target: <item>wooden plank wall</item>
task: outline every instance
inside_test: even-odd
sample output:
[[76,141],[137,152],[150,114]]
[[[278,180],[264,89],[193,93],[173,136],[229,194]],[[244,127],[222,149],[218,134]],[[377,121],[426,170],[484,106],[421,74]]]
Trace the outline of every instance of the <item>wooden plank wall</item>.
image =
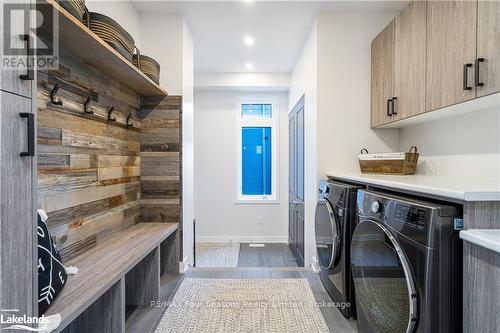
[[[62,55],[59,70],[38,71],[38,91],[37,95],[38,115],[38,207],[45,209],[49,215],[48,224],[64,260],[68,260],[93,247],[117,232],[138,222],[140,214],[140,178],[141,174],[140,137],[141,122],[136,113],[140,107],[140,98],[135,93],[91,68],[66,55]],[[50,93],[56,82],[59,86],[56,99],[62,99],[63,106],[51,104]],[[83,104],[88,96],[92,97],[89,107],[95,114],[86,116],[83,112]],[[116,122],[107,122],[107,109],[114,105],[113,116],[117,118]],[[125,127],[127,114],[133,113],[133,128]]]
[[[143,98],[139,115],[142,119],[141,138],[141,211],[140,216],[141,222],[174,222],[179,223],[178,236],[180,252],[182,239],[182,221],[181,217],[182,195],[181,163],[182,159],[182,96],[169,96],[164,99],[152,98]],[[183,253],[179,252],[181,259]]]

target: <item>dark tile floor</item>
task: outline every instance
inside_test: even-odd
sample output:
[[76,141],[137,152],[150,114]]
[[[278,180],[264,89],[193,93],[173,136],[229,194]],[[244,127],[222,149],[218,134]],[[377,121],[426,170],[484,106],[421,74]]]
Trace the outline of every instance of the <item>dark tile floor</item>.
[[248,243],[241,243],[238,260],[238,267],[297,267],[296,262],[287,244],[277,243],[266,243],[264,247],[250,247]]

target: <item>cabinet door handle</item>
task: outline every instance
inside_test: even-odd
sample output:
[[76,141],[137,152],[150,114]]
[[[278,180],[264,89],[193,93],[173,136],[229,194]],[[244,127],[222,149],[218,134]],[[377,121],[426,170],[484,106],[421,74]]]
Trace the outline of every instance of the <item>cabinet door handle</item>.
[[391,107],[391,103],[393,103],[393,100],[392,99],[388,99],[387,102],[387,116],[391,116],[393,115]]
[[472,90],[472,87],[468,86],[468,68],[472,67],[473,65],[469,63],[463,65],[463,90]]
[[33,51],[31,47],[30,38],[31,37],[27,34],[24,34],[20,35],[20,38],[26,42],[26,46],[27,66],[27,70],[26,74],[23,74],[19,76],[21,80],[34,80],[34,71],[32,67],[31,65],[30,67],[30,62],[33,57]]
[[27,118],[27,135],[28,147],[28,151],[24,151],[20,153],[20,156],[33,156],[35,155],[34,138],[34,114],[30,113],[20,113],[20,117],[23,118]]
[[392,100],[392,115],[397,115],[396,109],[396,105],[397,97],[393,97]]
[[484,62],[485,60],[485,58],[477,58],[475,61],[475,86],[484,86],[484,83],[480,81],[480,63]]

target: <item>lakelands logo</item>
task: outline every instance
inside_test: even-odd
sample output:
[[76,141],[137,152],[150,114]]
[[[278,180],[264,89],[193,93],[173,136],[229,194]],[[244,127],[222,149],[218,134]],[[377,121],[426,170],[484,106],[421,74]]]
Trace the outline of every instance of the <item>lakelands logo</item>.
[[[3,331],[12,330],[18,330],[36,332],[43,332],[48,333],[59,327],[61,322],[61,318],[60,314],[52,315],[51,316],[31,317],[25,315],[21,316],[0,314],[0,325]],[[16,310],[12,311],[20,312]]]
[[3,14],[1,17],[0,37],[2,41],[0,49],[1,53],[1,70],[7,70],[26,71],[25,77],[33,79],[32,73],[36,69],[52,69],[57,68],[59,53],[59,19],[57,10],[51,5],[47,3],[37,3],[36,7],[29,1],[18,1],[11,3],[2,0]]

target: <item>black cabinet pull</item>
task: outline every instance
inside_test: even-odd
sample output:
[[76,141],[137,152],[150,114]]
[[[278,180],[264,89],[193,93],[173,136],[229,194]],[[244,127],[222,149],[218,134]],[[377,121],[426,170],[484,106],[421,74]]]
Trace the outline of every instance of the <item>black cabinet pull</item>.
[[20,153],[20,156],[34,156],[35,154],[34,132],[34,114],[30,113],[20,113],[20,117],[23,118],[27,118],[27,135],[28,147],[28,151],[24,151]]
[[484,62],[485,60],[485,58],[477,58],[475,61],[475,86],[484,86],[484,83],[480,81],[480,63]]
[[392,99],[388,99],[387,102],[387,116],[392,116],[393,114],[391,108],[391,103],[393,102]]
[[472,90],[472,87],[468,86],[468,68],[472,67],[473,65],[469,63],[463,65],[463,90]]
[[34,71],[32,67],[31,65],[30,67],[30,62],[33,57],[33,51],[31,47],[30,38],[28,34],[24,34],[20,35],[20,38],[26,42],[26,46],[27,64],[27,69],[26,74],[23,74],[19,76],[21,80],[34,80]]
[[392,115],[397,115],[396,109],[396,105],[397,97],[393,97],[392,100]]

